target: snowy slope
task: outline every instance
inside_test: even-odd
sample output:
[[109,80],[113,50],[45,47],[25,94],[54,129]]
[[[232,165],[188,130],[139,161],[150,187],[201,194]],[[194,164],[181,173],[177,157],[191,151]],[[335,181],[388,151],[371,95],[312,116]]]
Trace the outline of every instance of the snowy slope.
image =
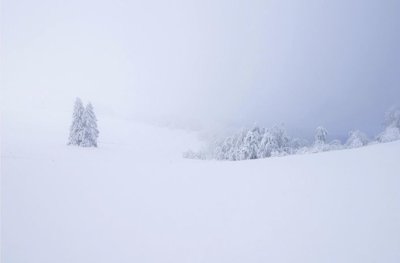
[[196,135],[180,130],[173,130],[99,116],[100,141],[98,149],[87,149],[65,146],[71,113],[19,113],[7,110],[1,114],[2,263],[137,262],[205,262],[210,263],[297,262],[361,262],[400,262],[400,142],[369,146],[364,148],[326,153],[237,162],[201,161],[182,159],[180,154],[186,149],[199,147]]

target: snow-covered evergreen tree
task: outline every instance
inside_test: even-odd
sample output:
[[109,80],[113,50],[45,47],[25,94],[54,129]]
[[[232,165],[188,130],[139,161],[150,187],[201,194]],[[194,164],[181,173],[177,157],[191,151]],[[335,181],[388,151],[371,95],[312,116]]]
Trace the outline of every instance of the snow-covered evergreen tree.
[[81,145],[82,142],[84,138],[85,132],[85,123],[84,118],[85,110],[83,106],[82,102],[80,98],[76,98],[73,111],[73,119],[72,123],[70,127],[69,139],[68,140],[68,145]]
[[83,117],[84,123],[84,137],[81,146],[86,147],[97,147],[97,140],[99,133],[97,125],[97,119],[94,112],[93,107],[91,103],[88,103],[85,109]]
[[317,126],[315,137],[315,144],[325,144],[327,142],[327,138],[328,132],[324,127],[320,126],[318,128]]
[[84,108],[83,104],[80,98],[77,98],[74,105],[73,116],[73,120],[70,128],[70,132],[68,141],[68,145],[73,145],[85,147],[97,147],[97,140],[99,133],[97,126],[97,119],[93,111],[93,107],[90,103]]

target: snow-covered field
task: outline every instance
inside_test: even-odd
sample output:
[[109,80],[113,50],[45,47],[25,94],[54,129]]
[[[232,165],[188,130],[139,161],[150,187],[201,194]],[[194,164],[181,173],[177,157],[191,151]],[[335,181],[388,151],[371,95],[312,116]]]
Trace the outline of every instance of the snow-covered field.
[[136,262],[207,263],[304,262],[308,263],[337,262],[362,263],[373,262],[400,263],[400,142],[375,145],[358,149],[239,162],[207,161],[182,159],[182,152],[190,148],[195,149],[200,146],[195,133],[147,125],[132,121],[118,120],[99,115],[99,149],[66,146],[71,112],[60,113],[3,111],[1,122],[1,183],[2,263]]

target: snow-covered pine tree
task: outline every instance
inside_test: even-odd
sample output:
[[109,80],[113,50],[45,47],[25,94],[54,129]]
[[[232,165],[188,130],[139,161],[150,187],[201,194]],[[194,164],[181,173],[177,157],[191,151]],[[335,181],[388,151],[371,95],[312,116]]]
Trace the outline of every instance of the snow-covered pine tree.
[[327,138],[328,132],[324,127],[320,126],[318,128],[317,126],[315,137],[315,144],[325,144],[327,142]]
[[244,139],[243,143],[240,157],[242,160],[245,159],[257,159],[257,154],[259,146],[260,138],[259,129],[260,128],[256,127],[251,130],[248,131]]
[[68,141],[67,145],[75,145],[79,146],[82,142],[84,137],[84,124],[85,126],[84,120],[84,116],[85,110],[83,106],[82,102],[80,98],[76,98],[73,111],[73,119],[72,123],[70,127],[70,132]]
[[84,138],[81,145],[84,147],[97,147],[97,140],[99,133],[97,125],[97,119],[94,112],[93,107],[91,103],[88,103],[85,109],[83,120],[84,120]]

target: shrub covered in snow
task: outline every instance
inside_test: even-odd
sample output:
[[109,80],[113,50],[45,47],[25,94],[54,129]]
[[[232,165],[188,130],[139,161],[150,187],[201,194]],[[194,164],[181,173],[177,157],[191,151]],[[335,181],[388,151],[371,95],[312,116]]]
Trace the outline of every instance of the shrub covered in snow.
[[312,153],[316,153],[321,152],[328,151],[331,149],[330,144],[327,143],[327,139],[328,133],[327,129],[321,126],[320,126],[316,128],[314,144],[309,148],[309,152]]
[[201,152],[195,152],[191,150],[189,150],[183,153],[183,158],[192,159],[206,159],[206,156]]
[[385,127],[395,127],[400,129],[400,108],[398,107],[391,107],[385,114],[385,122],[384,120]]
[[329,144],[329,150],[327,151],[332,151],[345,149],[346,148],[342,143],[340,140],[336,139],[334,140],[332,140]]
[[352,131],[349,133],[349,137],[346,142],[346,147],[349,148],[356,148],[364,146],[368,144],[369,142],[369,140],[366,134],[358,130],[354,130],[356,131]]
[[377,136],[377,141],[383,143],[399,140],[400,140],[400,129],[396,127],[386,127],[384,131]]
[[316,143],[309,147],[308,152],[311,153],[317,153],[322,152],[329,151],[331,148],[329,144],[318,142],[320,143]]
[[377,141],[382,143],[389,142],[397,140],[400,140],[400,108],[396,107],[392,107],[389,111],[386,112],[385,117],[385,122],[384,120],[385,127],[384,131],[377,136]]

